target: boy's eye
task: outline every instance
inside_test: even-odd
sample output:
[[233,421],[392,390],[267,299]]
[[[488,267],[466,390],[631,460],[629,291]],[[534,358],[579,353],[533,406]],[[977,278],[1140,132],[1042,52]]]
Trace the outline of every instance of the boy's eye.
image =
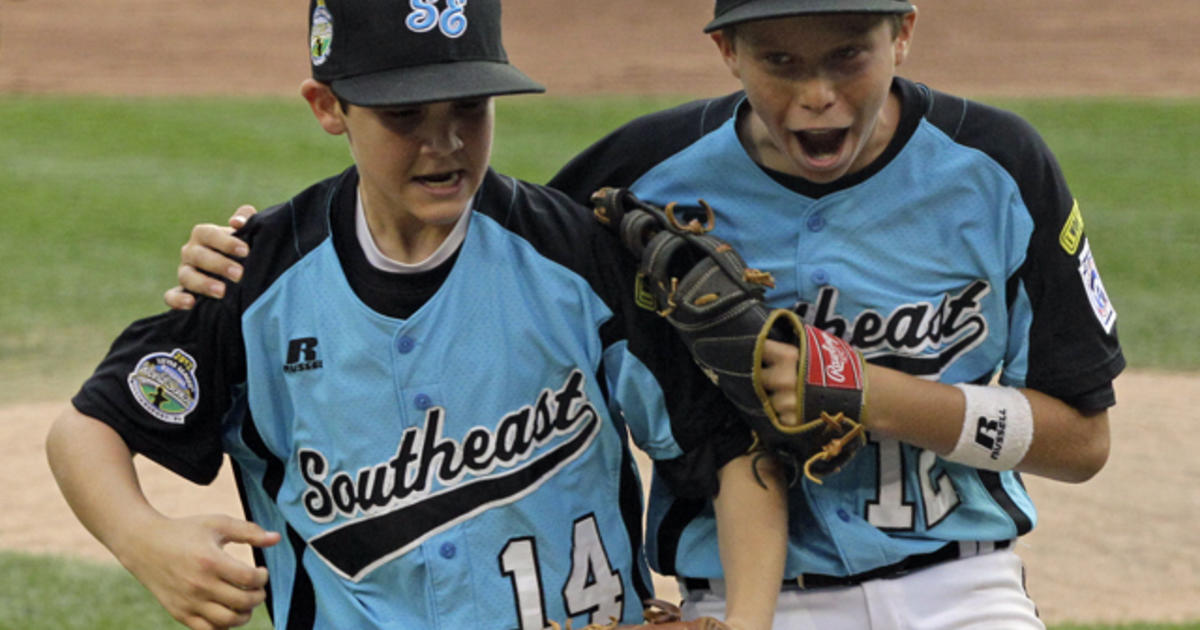
[[792,60],[792,55],[785,53],[769,53],[763,56],[765,62],[770,65],[780,66],[789,64]]
[[381,120],[390,124],[408,124],[419,120],[422,112],[421,108],[388,108],[377,110],[378,115]]
[[459,101],[455,102],[455,109],[466,112],[474,112],[485,108],[488,101],[485,99],[479,99],[477,100],[473,100]]
[[859,47],[847,47],[836,50],[831,57],[836,61],[847,61],[852,60],[859,56],[862,51]]

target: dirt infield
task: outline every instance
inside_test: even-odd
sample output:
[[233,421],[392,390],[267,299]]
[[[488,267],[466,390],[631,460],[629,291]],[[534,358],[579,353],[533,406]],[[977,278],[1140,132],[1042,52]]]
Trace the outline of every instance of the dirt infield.
[[[0,92],[68,92],[138,94],[292,94],[307,72],[302,0],[107,0],[99,3],[74,0],[0,0]],[[903,73],[936,87],[969,95],[1068,94],[1200,95],[1200,13],[1194,0],[1003,0],[929,0],[917,3],[921,10],[913,54]],[[623,92],[710,95],[734,88],[709,42],[700,32],[712,5],[706,0],[508,0],[505,4],[506,45],[514,63],[547,85],[551,93]]]
[[[1047,621],[1200,620],[1200,480],[1200,436],[1189,423],[1200,401],[1200,375],[1129,373],[1116,382],[1120,404],[1113,414],[1114,445],[1110,463],[1096,479],[1077,487],[1026,478],[1041,513],[1041,523],[1017,548],[1028,564],[1030,589]],[[0,93],[197,94],[293,94],[307,70],[303,39],[305,26],[299,0],[106,0],[0,0]],[[1195,0],[1158,0],[1135,3],[1124,0],[930,0],[922,2],[913,58],[902,74],[968,96],[1070,95],[1194,96],[1200,93],[1200,13]],[[735,88],[700,31],[710,3],[703,0],[505,0],[507,43],[512,61],[558,94],[625,92],[713,95]],[[47,426],[64,401],[34,402],[0,409],[0,448],[7,509],[0,511],[0,548],[75,554],[107,560],[110,556],[79,527],[53,488],[40,446]],[[143,464],[146,493],[168,514],[188,513],[197,508],[236,514],[239,509],[227,476],[212,487],[198,489]]]

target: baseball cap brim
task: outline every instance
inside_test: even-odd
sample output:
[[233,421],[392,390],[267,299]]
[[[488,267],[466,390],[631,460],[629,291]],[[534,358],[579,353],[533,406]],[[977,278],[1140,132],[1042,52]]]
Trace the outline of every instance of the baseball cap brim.
[[913,6],[906,0],[753,0],[726,11],[705,26],[704,32],[711,32],[725,27],[744,22],[809,14],[828,13],[907,13],[913,10]]
[[396,69],[333,80],[331,86],[335,94],[352,104],[368,107],[407,105],[512,94],[545,92],[545,88],[511,65],[493,61],[453,61],[455,62]]

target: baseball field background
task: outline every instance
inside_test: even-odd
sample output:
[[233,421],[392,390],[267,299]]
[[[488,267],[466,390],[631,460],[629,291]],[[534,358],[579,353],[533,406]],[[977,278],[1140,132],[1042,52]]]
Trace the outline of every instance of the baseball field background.
[[[268,205],[349,163],[343,140],[322,135],[295,90],[306,73],[304,0],[0,0],[0,340],[0,630],[55,628],[160,628],[169,625],[150,598],[77,523],[53,487],[41,448],[46,428],[125,322],[161,309],[161,291],[172,284],[178,247],[196,221],[222,221],[239,202]],[[1054,628],[1191,628],[1200,628],[1200,435],[1195,426],[1200,393],[1200,8],[1199,0],[1004,0],[926,0],[921,9],[912,58],[900,73],[936,87],[1015,109],[1036,124],[1058,155],[1080,203],[1106,285],[1119,313],[1119,328],[1131,369],[1118,379],[1111,460],[1095,480],[1074,486],[1025,477],[1042,517],[1037,529],[1017,547],[1028,567],[1029,590]],[[702,0],[505,0],[506,45],[515,64],[547,85],[550,95],[500,100],[494,163],[505,172],[542,182],[567,158],[606,130],[639,113],[692,98],[722,94],[737,87],[700,31],[712,4]],[[227,475],[212,487],[196,488],[140,461],[147,493],[167,514],[239,510]]]

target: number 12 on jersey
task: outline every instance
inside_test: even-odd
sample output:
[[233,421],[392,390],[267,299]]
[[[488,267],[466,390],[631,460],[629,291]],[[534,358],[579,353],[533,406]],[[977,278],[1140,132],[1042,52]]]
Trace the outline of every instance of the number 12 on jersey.
[[[877,449],[878,488],[876,501],[868,501],[866,508],[866,518],[871,525],[886,530],[914,531],[916,525],[914,505],[904,497],[912,494],[907,487],[903,457],[906,453],[899,441],[889,439],[881,440],[872,439]],[[960,504],[961,500],[949,477],[944,471],[935,473],[934,467],[937,462],[937,454],[928,450],[920,450],[918,461],[919,496],[922,504],[926,531],[935,526]]]

